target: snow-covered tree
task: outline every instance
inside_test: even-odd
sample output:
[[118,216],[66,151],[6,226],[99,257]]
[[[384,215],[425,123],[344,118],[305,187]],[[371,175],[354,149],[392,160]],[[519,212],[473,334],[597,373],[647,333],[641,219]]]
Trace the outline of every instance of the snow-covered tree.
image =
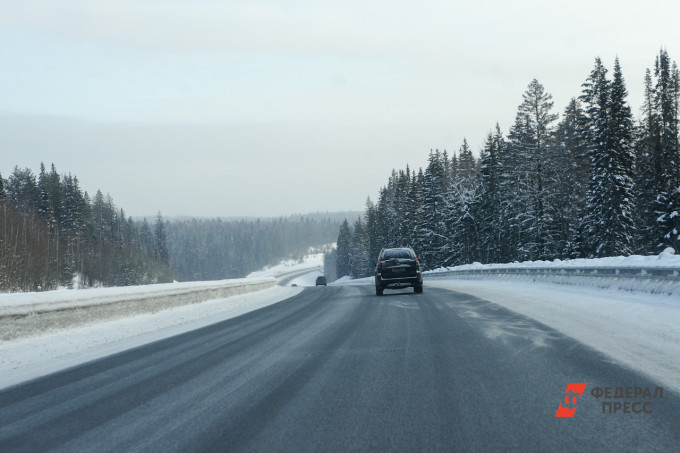
[[346,218],[341,225],[339,231],[339,233],[336,245],[337,249],[337,263],[336,268],[338,277],[349,276],[351,273],[350,261],[351,239],[351,232]]
[[514,156],[514,164],[511,168],[515,178],[514,195],[523,207],[514,221],[522,231],[518,245],[519,259],[548,259],[556,254],[555,230],[553,225],[554,213],[550,198],[550,183],[553,169],[549,161],[554,129],[552,123],[559,117],[551,112],[553,105],[552,97],[535,78],[529,85],[527,90],[523,95],[523,101],[518,108],[515,123],[510,132],[510,151]]
[[581,228],[582,223],[581,219],[585,211],[586,194],[588,189],[590,171],[587,150],[587,119],[580,103],[576,98],[572,98],[565,110],[563,117],[557,127],[555,134],[555,143],[553,149],[553,159],[555,167],[558,171],[554,171],[552,184],[554,191],[553,201],[555,221],[559,244],[557,249],[562,257],[574,258],[583,257],[582,244],[584,239]]
[[505,224],[502,209],[502,201],[504,197],[501,191],[501,184],[504,171],[503,162],[503,153],[506,145],[499,126],[497,123],[495,133],[489,132],[481,153],[480,163],[481,167],[480,172],[480,194],[481,198],[478,212],[481,234],[480,260],[485,263],[502,261],[503,257],[503,242],[505,238]]
[[609,81],[606,76],[607,71],[598,57],[591,74],[584,85],[582,98],[585,104],[589,125],[589,138],[588,153],[590,160],[591,172],[585,220],[585,232],[590,246],[589,251],[593,256],[608,256],[632,253],[634,237],[634,200],[633,185],[634,155],[631,147],[632,133],[632,115],[626,101],[627,92],[618,59],[615,64],[613,81]]

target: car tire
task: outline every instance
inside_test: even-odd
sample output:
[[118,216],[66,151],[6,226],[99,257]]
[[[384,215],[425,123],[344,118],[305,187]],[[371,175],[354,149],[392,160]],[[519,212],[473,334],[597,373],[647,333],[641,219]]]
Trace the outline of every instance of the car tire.
[[376,295],[378,296],[382,296],[383,294],[384,289],[379,287],[376,287]]
[[423,286],[421,285],[417,285],[415,286],[414,287],[414,292],[417,293],[423,293]]

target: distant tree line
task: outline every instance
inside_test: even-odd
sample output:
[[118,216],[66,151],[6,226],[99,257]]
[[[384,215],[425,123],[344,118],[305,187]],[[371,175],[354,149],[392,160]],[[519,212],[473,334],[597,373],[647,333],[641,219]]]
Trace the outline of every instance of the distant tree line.
[[268,265],[276,264],[285,259],[299,259],[305,256],[311,247],[320,247],[334,242],[340,220],[336,216],[326,215],[296,216],[278,218],[225,220],[221,219],[200,219],[182,220],[166,223],[171,265],[175,278],[181,281],[208,280],[243,277]]
[[172,281],[163,220],[159,214],[153,227],[146,222],[135,222],[116,207],[111,197],[98,190],[93,199],[80,189],[77,177],[70,175],[60,175],[53,164],[48,172],[42,163],[38,177],[29,169],[16,168],[6,180],[0,176],[0,291],[33,291],[54,289],[60,287],[101,285],[116,286]]
[[537,80],[533,80],[524,94],[513,125],[506,137],[498,125],[488,135],[477,160],[465,140],[457,154],[431,150],[426,169],[393,171],[377,202],[367,201],[365,214],[352,223],[341,224],[337,241],[336,264],[338,274],[359,277],[372,274],[373,261],[381,248],[408,245],[416,250],[423,266],[428,269],[474,262],[507,262],[658,253],[666,247],[678,248],[680,241],[680,176],[679,115],[680,75],[676,64],[663,49],[645,75],[644,98],[640,119],[635,122],[626,99],[628,94],[618,59],[614,63],[612,76],[599,58],[583,85],[581,94],[571,100],[560,120],[553,110],[552,97]]
[[98,190],[93,198],[80,189],[77,176],[59,174],[53,164],[48,172],[42,163],[39,174],[35,175],[31,169],[16,167],[6,180],[0,176],[0,292],[49,290],[61,287],[120,286],[167,282],[174,280],[209,280],[242,277],[253,271],[289,258],[301,259],[311,248],[333,243],[340,220],[339,214],[323,213],[272,219],[245,219],[237,220],[201,219],[165,221],[159,213],[151,224],[147,219],[133,220],[114,204],[112,198]]

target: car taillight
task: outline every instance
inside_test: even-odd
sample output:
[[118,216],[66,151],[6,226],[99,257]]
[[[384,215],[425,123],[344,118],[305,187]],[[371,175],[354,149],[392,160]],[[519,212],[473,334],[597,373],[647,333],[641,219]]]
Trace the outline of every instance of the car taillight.
[[381,260],[378,260],[378,264],[381,264]]

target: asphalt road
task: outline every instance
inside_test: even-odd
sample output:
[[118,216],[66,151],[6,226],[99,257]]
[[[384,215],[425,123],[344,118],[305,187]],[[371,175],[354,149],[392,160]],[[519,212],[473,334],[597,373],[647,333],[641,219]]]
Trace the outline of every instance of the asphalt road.
[[[389,291],[377,298],[371,285],[308,288],[294,298],[221,323],[121,353],[0,392],[0,452],[43,451],[92,452],[115,451],[325,451],[676,451],[680,442],[680,398],[665,389],[663,398],[606,400],[623,403],[647,403],[647,413],[602,413],[602,401],[591,394],[593,387],[637,387],[654,389],[658,384],[617,365],[595,351],[539,323],[472,296],[425,286],[424,294]],[[569,382],[588,384],[572,418],[554,418]]]

